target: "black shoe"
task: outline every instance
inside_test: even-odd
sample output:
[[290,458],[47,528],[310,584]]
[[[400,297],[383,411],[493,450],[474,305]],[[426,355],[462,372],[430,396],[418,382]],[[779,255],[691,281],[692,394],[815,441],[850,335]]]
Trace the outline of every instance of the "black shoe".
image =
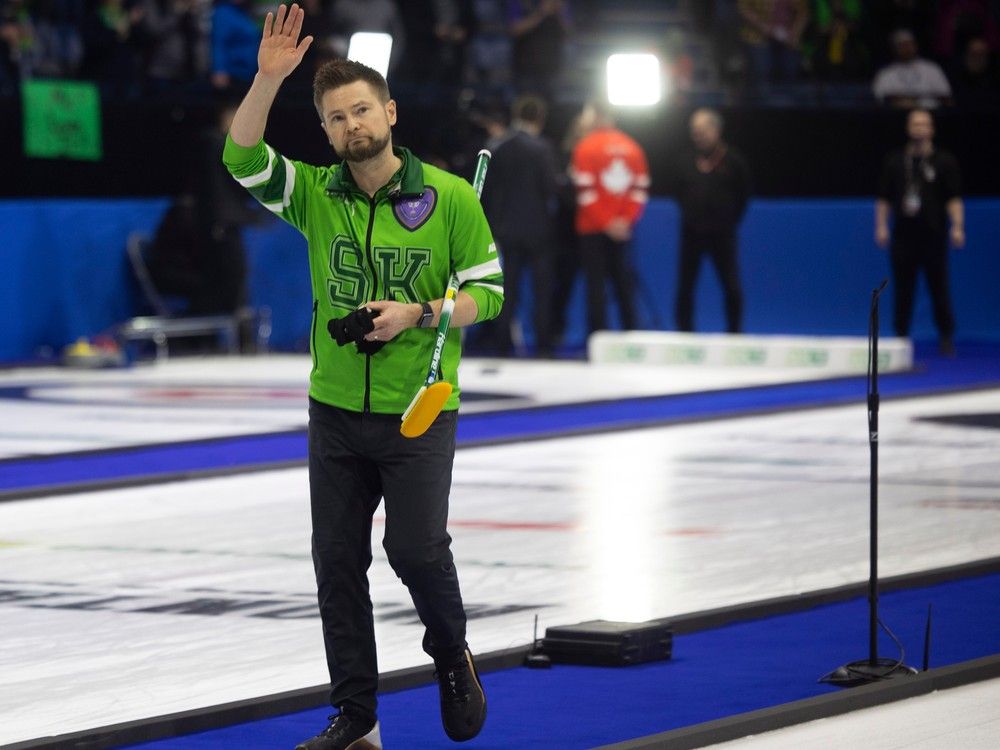
[[462,656],[455,662],[448,664],[436,664],[437,670],[435,674],[439,687],[442,723],[449,738],[457,742],[468,740],[478,735],[484,723],[486,714],[486,701],[484,692],[476,671],[471,652],[467,648]]
[[942,355],[949,358],[954,358],[956,353],[953,341],[950,337],[943,337],[939,343],[939,350]]
[[382,750],[379,722],[375,721],[366,721],[355,718],[343,713],[329,717],[331,724],[318,735],[297,745],[295,750]]

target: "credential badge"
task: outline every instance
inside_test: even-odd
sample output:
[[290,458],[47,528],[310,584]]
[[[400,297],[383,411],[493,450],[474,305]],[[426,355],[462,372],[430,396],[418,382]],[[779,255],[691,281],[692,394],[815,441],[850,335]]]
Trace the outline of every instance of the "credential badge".
[[394,206],[394,213],[399,222],[410,231],[414,231],[424,224],[430,217],[436,205],[437,195],[433,188],[427,187],[419,197],[408,197],[397,201]]

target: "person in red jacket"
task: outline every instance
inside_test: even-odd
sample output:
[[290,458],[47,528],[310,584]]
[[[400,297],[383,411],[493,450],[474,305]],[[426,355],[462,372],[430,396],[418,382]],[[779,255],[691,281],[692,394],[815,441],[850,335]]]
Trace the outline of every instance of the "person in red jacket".
[[635,328],[635,314],[632,299],[633,277],[629,254],[633,227],[639,219],[647,201],[650,182],[647,160],[643,150],[634,140],[617,128],[608,104],[596,100],[587,104],[581,116],[581,129],[584,133],[573,150],[571,169],[577,196],[576,228],[587,291],[588,325],[590,332],[606,328],[606,282],[610,279],[616,295],[621,323],[624,329]]

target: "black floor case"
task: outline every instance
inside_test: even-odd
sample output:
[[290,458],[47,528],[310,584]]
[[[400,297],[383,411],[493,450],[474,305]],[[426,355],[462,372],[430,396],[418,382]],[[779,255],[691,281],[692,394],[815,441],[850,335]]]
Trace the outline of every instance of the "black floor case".
[[657,623],[630,623],[596,620],[573,625],[547,628],[542,643],[542,651],[555,663],[607,666],[621,666],[659,660],[671,659],[672,652],[672,631],[669,624]]

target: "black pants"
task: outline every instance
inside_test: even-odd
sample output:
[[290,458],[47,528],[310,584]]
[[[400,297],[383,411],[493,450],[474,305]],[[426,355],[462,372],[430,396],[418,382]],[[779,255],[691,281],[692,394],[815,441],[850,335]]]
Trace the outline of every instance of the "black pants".
[[923,271],[931,298],[935,324],[941,337],[947,339],[953,338],[955,325],[950,298],[948,264],[948,237],[935,233],[925,235],[907,236],[894,236],[890,252],[890,257],[895,288],[894,293],[894,328],[897,336],[904,337],[909,335],[918,274]]
[[725,312],[728,332],[737,333],[741,331],[743,303],[738,264],[736,232],[708,233],[682,231],[679,260],[678,283],[675,312],[677,329],[681,331],[694,331],[694,292],[703,256],[707,256],[714,266],[724,293]]
[[390,565],[408,589],[425,629],[423,649],[436,660],[451,660],[461,655],[466,647],[466,619],[446,528],[457,419],[457,411],[442,412],[423,437],[408,439],[399,434],[400,415],[363,414],[344,410],[309,400],[309,469],[313,533],[312,545],[327,662],[331,680],[331,705],[351,713],[374,717],[378,676],[373,611],[367,575],[372,560],[371,539],[373,515],[381,498],[385,499],[386,522],[383,543]]
[[553,281],[551,295],[550,312],[551,336],[554,344],[562,340],[566,331],[569,304],[578,278],[581,262],[578,244],[578,237],[572,224],[572,214],[567,221],[559,225],[554,247],[553,270]]
[[553,256],[551,240],[543,237],[533,240],[496,235],[503,263],[505,296],[504,305],[497,319],[501,337],[500,349],[512,350],[510,327],[519,310],[520,302],[520,287],[525,270],[530,270],[534,302],[533,315],[533,324],[537,349],[543,354],[553,349],[551,316],[552,276]]
[[588,327],[590,332],[606,329],[606,284],[610,280],[616,296],[622,327],[627,330],[637,328],[633,302],[633,282],[629,244],[615,241],[603,233],[579,235],[579,247],[586,285]]

